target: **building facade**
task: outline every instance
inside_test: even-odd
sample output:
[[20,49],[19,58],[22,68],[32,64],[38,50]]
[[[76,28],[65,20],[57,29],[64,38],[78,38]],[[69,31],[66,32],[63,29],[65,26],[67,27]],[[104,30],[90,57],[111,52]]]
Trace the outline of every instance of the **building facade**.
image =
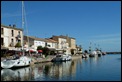
[[16,28],[16,25],[10,26],[12,25],[7,26],[3,25],[1,25],[1,46],[9,48],[9,50],[12,50],[17,49],[15,47],[18,42],[20,42],[21,46],[22,45],[23,37],[23,30],[19,28]]
[[61,35],[59,36],[52,36],[51,39],[56,40],[58,43],[58,50],[63,50],[61,51],[65,50],[66,52],[64,53],[68,54],[71,54],[71,49],[74,49],[74,53],[75,53],[76,47],[76,42],[75,38],[70,37]]
[[32,49],[36,51],[38,46],[46,47],[45,46],[46,44],[45,39],[39,38],[32,36],[24,36],[25,45],[24,46],[28,49]]
[[58,42],[52,39],[47,38],[45,39],[46,45],[45,46],[51,49],[57,49],[58,47]]

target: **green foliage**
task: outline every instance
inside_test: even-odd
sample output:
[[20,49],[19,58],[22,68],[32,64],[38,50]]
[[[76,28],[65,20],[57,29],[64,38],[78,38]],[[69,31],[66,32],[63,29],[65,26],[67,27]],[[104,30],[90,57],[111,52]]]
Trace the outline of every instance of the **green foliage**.
[[54,55],[55,53],[55,51],[50,51],[50,55]]
[[50,52],[49,48],[45,47],[43,49],[43,54],[45,54],[45,57],[50,54]]
[[43,47],[42,46],[38,46],[37,49],[38,50],[43,50]]
[[15,46],[15,47],[19,47],[17,48],[22,47],[20,42],[18,42]]

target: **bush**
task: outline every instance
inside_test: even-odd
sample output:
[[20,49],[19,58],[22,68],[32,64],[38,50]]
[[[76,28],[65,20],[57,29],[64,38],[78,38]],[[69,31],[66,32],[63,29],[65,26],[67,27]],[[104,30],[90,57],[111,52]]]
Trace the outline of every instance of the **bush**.
[[50,52],[49,48],[45,47],[43,49],[43,54],[45,54],[45,57],[50,54]]
[[20,42],[19,42],[15,45],[15,49],[17,47],[19,47],[17,48],[22,47]]
[[37,49],[38,50],[43,50],[43,47],[42,46],[38,46]]

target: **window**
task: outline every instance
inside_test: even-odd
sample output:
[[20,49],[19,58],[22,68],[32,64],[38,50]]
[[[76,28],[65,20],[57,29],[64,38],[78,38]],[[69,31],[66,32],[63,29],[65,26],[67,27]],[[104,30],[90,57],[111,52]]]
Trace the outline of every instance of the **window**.
[[11,39],[12,44],[13,43],[13,39]]
[[12,38],[11,40],[11,46],[15,45],[14,44],[14,40]]
[[14,32],[15,31],[11,30],[12,36],[14,36]]
[[12,45],[14,41],[12,38],[11,41]]
[[47,46],[47,43],[45,43],[45,46]]
[[1,38],[1,45],[4,45],[4,38]]
[[4,32],[3,28],[1,28],[1,34],[5,33]]
[[19,42],[21,42],[20,38],[18,41]]
[[20,31],[18,31],[19,36],[20,35]]

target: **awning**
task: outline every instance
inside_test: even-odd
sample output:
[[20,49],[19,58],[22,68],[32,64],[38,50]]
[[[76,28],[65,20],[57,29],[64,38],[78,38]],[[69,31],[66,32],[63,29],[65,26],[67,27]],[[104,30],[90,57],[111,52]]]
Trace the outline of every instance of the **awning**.
[[29,52],[35,52],[33,50],[29,50]]
[[44,52],[42,50],[38,50],[38,52]]

